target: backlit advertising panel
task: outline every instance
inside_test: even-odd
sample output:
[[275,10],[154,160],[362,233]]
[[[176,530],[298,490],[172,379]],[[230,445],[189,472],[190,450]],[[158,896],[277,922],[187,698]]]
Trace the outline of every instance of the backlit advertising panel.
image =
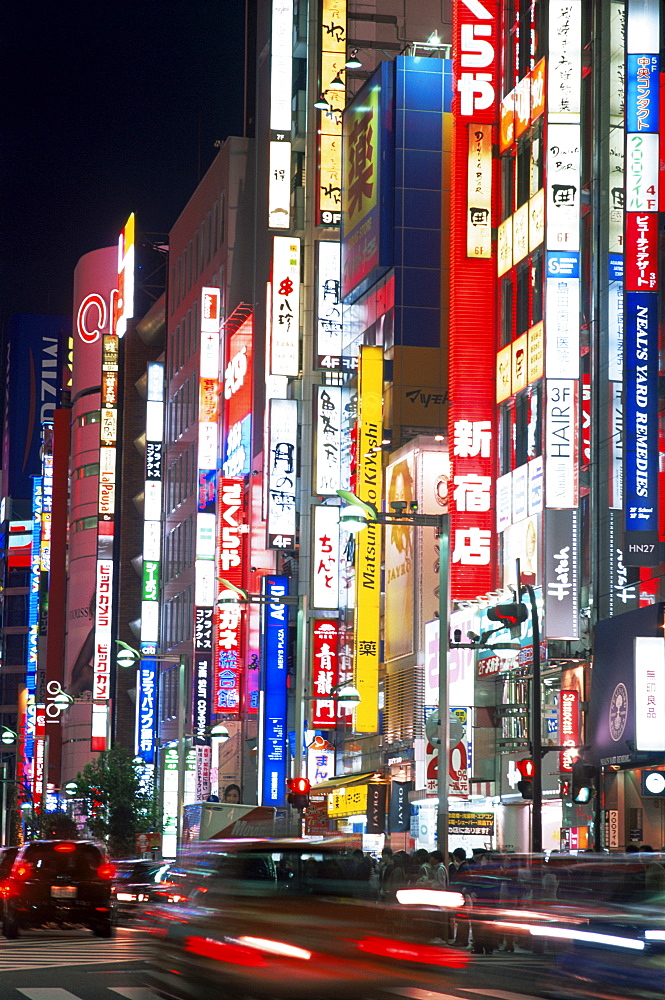
[[299,373],[300,290],[300,241],[299,237],[275,236],[273,242],[272,281],[272,318],[270,339],[271,353],[270,374],[296,377]]
[[[423,531],[406,525],[387,525],[385,529],[384,554],[385,589],[384,639],[385,647],[385,660],[390,661],[413,653],[415,612],[415,588],[414,584],[415,556],[414,544],[416,531]],[[386,467],[385,480],[387,501],[386,508],[390,512],[392,501],[406,502],[407,513],[412,503],[417,502],[416,487],[415,456],[412,451]]]
[[[453,4],[453,116],[451,241],[449,383],[450,390],[449,429],[451,474],[450,513],[451,547],[451,599],[469,599],[493,589],[496,553],[496,522],[492,486],[495,469],[494,421],[496,392],[495,377],[496,368],[495,307],[496,274],[512,267],[512,219],[503,228],[503,260],[499,265],[493,257],[467,257],[468,195],[470,182],[469,138],[470,126],[484,125],[494,146],[499,142],[499,3],[493,0],[472,4],[456,0]],[[492,179],[490,226],[496,226],[496,164],[492,163],[489,175]],[[474,342],[474,352],[468,352],[468,342]]]
[[[369,733],[378,731],[378,688],[380,657],[381,540],[381,526],[371,521],[355,538],[355,577],[357,585],[354,630],[354,683],[360,694],[361,700],[355,711],[355,731]],[[362,500],[380,507],[382,492],[381,444],[383,427],[383,348],[374,346],[362,346],[360,350],[359,377],[359,403],[356,494]]]
[[660,560],[657,550],[658,528],[658,299],[656,294],[644,292],[626,292],[626,299],[624,371],[624,489],[626,540],[626,561],[628,565],[656,565]]
[[339,523],[339,507],[319,505],[313,508],[312,551],[312,592],[311,607],[334,610],[339,609],[340,530]]
[[317,244],[318,252],[317,287],[317,328],[316,367],[331,370],[342,368],[342,330],[341,265],[341,248],[339,242],[321,241]]
[[40,458],[42,423],[51,420],[60,395],[65,333],[71,322],[65,318],[28,314],[13,315],[8,321],[5,339],[6,348],[5,373],[6,378],[3,447],[3,495],[27,499],[31,497],[31,476],[39,473],[41,465]]
[[658,491],[659,469],[658,440],[658,298],[659,116],[659,64],[660,6],[656,0],[628,0],[626,32],[625,198],[623,387],[624,391],[624,508],[625,520],[624,557],[627,566],[654,566],[660,562],[660,546],[658,538]]
[[649,636],[635,636],[634,641],[635,702],[635,743],[637,751],[665,752],[665,640],[659,637]]
[[242,587],[244,570],[243,528],[245,519],[244,481],[240,479],[221,478],[219,486],[217,529],[218,594],[214,616],[214,647],[213,702],[214,711],[229,714],[236,714],[240,711],[242,694],[242,674],[245,609],[236,599],[228,599],[229,592],[222,581],[227,581],[237,587]]
[[314,418],[315,442],[314,493],[321,496],[334,495],[343,486],[341,460],[343,406],[349,395],[349,391],[341,387],[331,386],[316,386],[314,399],[315,411]]
[[272,5],[270,83],[270,122],[268,204],[268,224],[269,228],[286,229],[290,228],[291,146],[291,103],[293,88],[293,0],[273,0]]
[[224,384],[224,425],[223,472],[227,478],[248,475],[251,471],[251,425],[252,403],[253,325],[253,316],[249,315],[237,330],[228,337]]
[[296,528],[296,488],[298,457],[298,401],[289,399],[270,399],[269,404],[269,452],[267,466],[268,489],[267,532],[267,548],[294,549]]
[[549,0],[549,49],[547,63],[548,75],[547,96],[548,122],[561,122],[578,121],[581,108],[581,48],[582,40],[581,23],[582,5],[581,0]]
[[547,135],[546,234],[547,249],[555,251],[579,251],[580,210],[581,204],[580,180],[581,160],[580,126],[576,124],[549,124]]
[[[76,319],[73,342],[71,434],[71,468],[76,469],[100,462],[100,423],[89,423],[90,415],[100,411],[100,393],[102,353],[102,337],[109,333],[113,291],[116,287],[117,269],[117,246],[91,252],[80,259],[74,273],[74,315]],[[85,519],[98,517],[98,491],[96,478],[72,480],[69,516],[69,570],[67,582],[67,612],[65,650],[65,689],[75,698],[89,696],[93,689],[93,670],[97,532],[94,526],[86,530],[72,530],[70,525],[83,523]],[[66,730],[69,722],[64,718],[63,724]]]
[[578,509],[554,510],[548,512],[545,536],[544,585],[544,639],[577,639],[579,635],[579,562]]
[[469,124],[469,152],[467,201],[468,205],[467,250],[467,257],[489,259],[491,255],[492,182],[492,127],[480,124]]
[[268,602],[265,609],[263,662],[264,676],[264,691],[262,719],[261,805],[280,806],[285,805],[286,789],[287,685],[288,668],[287,649],[288,627],[288,606],[277,599],[289,594],[289,579],[285,576],[272,575],[264,577],[265,595],[276,599]]
[[546,278],[546,315],[545,370],[548,378],[559,379],[579,379],[580,354],[579,331],[579,279],[575,277]]
[[576,507],[579,499],[578,482],[579,438],[578,397],[578,380],[546,379],[545,442],[546,508],[569,508]]
[[337,78],[344,80],[347,55],[347,0],[322,0],[321,11],[321,61],[320,92],[328,104],[328,110],[318,110],[317,149],[318,181],[318,192],[316,204],[316,226],[339,226],[341,218],[342,190],[342,114],[346,97],[345,90],[329,89],[329,85]]
[[112,333],[117,337],[123,337],[127,329],[127,321],[134,316],[135,227],[135,218],[133,212],[128,219],[120,235],[118,246],[117,287],[113,308],[112,327]]
[[[580,743],[580,692],[576,690],[563,690],[559,691],[559,739],[562,747],[577,748]],[[567,750],[560,753],[559,762],[559,771],[564,772],[571,772],[573,763],[578,751]]]
[[335,687],[338,683],[338,622],[327,619],[319,619],[313,621],[312,644],[312,694],[311,725],[312,729],[335,728],[337,718]]
[[359,295],[379,273],[379,269],[390,266],[392,262],[392,227],[388,224],[390,184],[382,182],[391,158],[388,143],[392,141],[392,133],[388,126],[387,109],[390,105],[394,68],[391,63],[384,61],[361,89],[344,113],[343,175],[342,256],[342,294],[344,299],[357,289]]

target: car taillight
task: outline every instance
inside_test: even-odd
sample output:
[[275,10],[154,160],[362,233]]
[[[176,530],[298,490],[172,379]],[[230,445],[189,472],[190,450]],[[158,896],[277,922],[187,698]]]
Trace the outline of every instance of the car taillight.
[[57,852],[66,853],[70,853],[76,850],[76,844],[72,842],[65,842],[67,841],[55,844],[54,849]]
[[395,939],[374,936],[361,939],[357,945],[359,950],[370,955],[401,961],[456,967],[463,967],[469,962],[469,956],[451,947],[422,944]]
[[116,866],[109,862],[104,862],[97,868],[97,877],[101,879],[108,880],[115,878],[116,874]]
[[23,861],[15,863],[10,874],[12,879],[23,881],[29,879],[33,872],[33,866],[32,864]]

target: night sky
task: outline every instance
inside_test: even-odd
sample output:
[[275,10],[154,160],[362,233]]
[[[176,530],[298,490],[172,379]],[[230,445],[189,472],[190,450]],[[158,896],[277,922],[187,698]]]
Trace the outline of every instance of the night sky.
[[71,313],[73,270],[80,255],[114,243],[130,211],[136,212],[137,232],[166,235],[216,153],[215,140],[243,134],[244,0],[88,0],[5,0],[0,5],[1,152],[0,229],[0,315],[16,312]]

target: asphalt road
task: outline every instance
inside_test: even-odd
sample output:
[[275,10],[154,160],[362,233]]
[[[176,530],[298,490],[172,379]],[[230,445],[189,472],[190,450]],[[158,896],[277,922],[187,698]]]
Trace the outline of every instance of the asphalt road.
[[[151,986],[147,970],[149,946],[142,934],[133,928],[121,927],[110,941],[96,938],[87,931],[27,931],[16,941],[0,940],[0,1000],[161,1000]],[[542,1000],[539,985],[545,981],[546,961],[527,953],[517,952],[511,955],[497,954],[479,957],[462,975],[456,975],[453,986],[442,971],[441,988],[435,991],[407,988],[381,992],[377,1000],[518,1000]]]

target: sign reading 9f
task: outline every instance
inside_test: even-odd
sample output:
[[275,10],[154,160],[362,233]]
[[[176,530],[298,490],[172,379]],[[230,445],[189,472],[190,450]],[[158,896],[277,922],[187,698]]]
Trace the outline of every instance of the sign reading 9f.
[[493,123],[497,116],[498,72],[498,4],[496,0],[456,0],[454,7],[453,38],[455,92],[457,113],[460,117],[480,123]]

